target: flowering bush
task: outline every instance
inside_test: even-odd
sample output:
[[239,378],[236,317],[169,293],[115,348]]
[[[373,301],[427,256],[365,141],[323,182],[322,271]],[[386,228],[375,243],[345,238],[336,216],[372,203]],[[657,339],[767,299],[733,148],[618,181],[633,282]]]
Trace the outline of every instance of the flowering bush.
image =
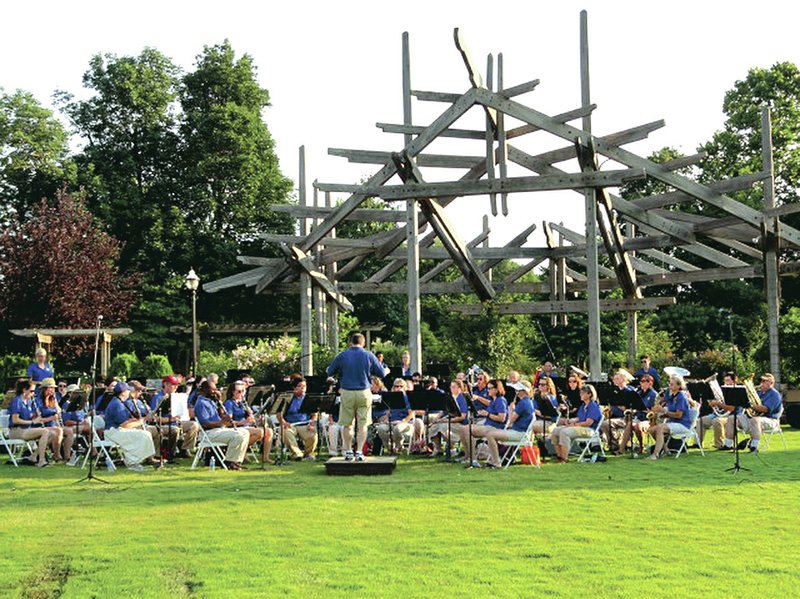
[[299,366],[300,351],[298,339],[286,336],[267,340],[259,340],[252,344],[237,346],[232,353],[237,362],[238,368],[250,370],[256,382],[265,382],[280,378],[298,370]]

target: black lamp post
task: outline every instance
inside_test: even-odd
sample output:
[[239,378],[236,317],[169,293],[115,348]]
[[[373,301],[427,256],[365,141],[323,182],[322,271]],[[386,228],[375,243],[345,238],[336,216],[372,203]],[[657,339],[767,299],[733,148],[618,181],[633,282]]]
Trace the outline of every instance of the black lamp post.
[[185,279],[186,288],[191,291],[192,295],[192,374],[196,376],[198,350],[199,342],[197,331],[197,318],[196,305],[197,291],[199,287],[200,279],[192,267]]

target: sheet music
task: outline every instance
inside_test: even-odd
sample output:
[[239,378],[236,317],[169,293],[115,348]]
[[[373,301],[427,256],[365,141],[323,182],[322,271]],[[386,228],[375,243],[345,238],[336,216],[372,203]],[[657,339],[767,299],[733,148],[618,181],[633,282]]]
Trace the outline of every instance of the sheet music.
[[170,396],[170,405],[171,415],[174,417],[179,417],[180,421],[186,421],[190,420],[188,405],[188,393],[172,393]]

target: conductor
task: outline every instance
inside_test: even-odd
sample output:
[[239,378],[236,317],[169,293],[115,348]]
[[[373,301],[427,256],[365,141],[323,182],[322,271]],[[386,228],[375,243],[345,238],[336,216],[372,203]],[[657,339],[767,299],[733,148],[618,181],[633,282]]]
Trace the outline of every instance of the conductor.
[[[361,333],[354,333],[350,339],[350,345],[348,349],[338,354],[327,369],[328,376],[338,376],[341,399],[339,421],[341,427],[345,460],[365,461],[362,449],[366,439],[367,428],[371,421],[371,411],[372,393],[370,389],[370,375],[383,378],[384,370],[374,354],[364,348],[365,338]],[[358,451],[354,454],[352,448],[353,426],[354,414],[357,418],[356,438]]]

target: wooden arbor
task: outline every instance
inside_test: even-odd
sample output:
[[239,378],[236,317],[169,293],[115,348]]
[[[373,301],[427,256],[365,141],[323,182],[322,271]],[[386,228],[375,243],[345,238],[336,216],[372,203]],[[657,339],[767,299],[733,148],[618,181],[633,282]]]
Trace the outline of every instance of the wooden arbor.
[[[204,285],[209,292],[240,285],[255,287],[256,292],[300,292],[303,353],[310,356],[313,310],[316,305],[318,339],[324,338],[323,305],[334,322],[337,308],[351,309],[345,295],[400,293],[408,295],[410,349],[414,368],[421,369],[419,293],[474,293],[484,302],[493,302],[499,292],[550,294],[550,301],[493,305],[500,312],[561,314],[588,311],[590,371],[600,373],[600,310],[628,311],[632,345],[635,352],[636,312],[674,302],[674,298],[643,298],[643,287],[764,275],[770,310],[771,370],[779,377],[777,325],[779,274],[795,272],[799,264],[777,262],[779,247],[800,246],[800,231],[778,222],[785,209],[773,207],[769,113],[764,113],[764,173],[703,185],[674,172],[703,158],[695,155],[660,165],[623,148],[665,125],[659,121],[600,136],[593,135],[591,116],[596,107],[590,100],[587,17],[581,12],[581,104],[557,115],[549,115],[523,104],[519,97],[537,88],[538,79],[506,87],[501,54],[495,66],[490,55],[484,82],[457,29],[454,38],[465,65],[471,86],[462,94],[411,90],[408,34],[403,34],[403,124],[377,123],[384,132],[403,135],[404,144],[397,152],[333,149],[328,152],[354,162],[380,164],[378,171],[362,184],[314,183],[314,206],[307,202],[303,148],[300,161],[299,206],[275,207],[299,218],[298,236],[263,235],[267,242],[280,244],[285,260],[240,255],[239,260],[253,269]],[[462,240],[443,209],[458,199],[489,195],[492,212],[508,215],[507,194],[568,189],[584,196],[586,227],[582,234],[553,223],[544,223],[547,247],[522,247],[536,226],[530,222],[516,238],[503,247],[488,247],[488,228],[470,242]],[[669,193],[628,202],[607,190],[641,177],[653,177],[672,188]],[[394,229],[360,239],[336,238],[336,227],[347,219],[397,222]],[[427,151],[434,141],[448,137],[481,145],[482,155],[435,154]],[[725,195],[763,180],[766,208],[759,212]],[[445,109],[427,126],[412,124],[411,99],[442,104]],[[561,143],[548,152],[528,153],[513,139],[539,132]],[[347,275],[371,256],[388,262],[364,281],[347,281]],[[504,258],[527,261],[503,281],[492,281],[490,268]],[[549,259],[551,278],[548,283],[519,283],[519,277]],[[727,216],[715,218],[680,212],[680,204],[691,201],[714,207]],[[406,210],[362,210],[358,208],[369,196],[404,204]],[[456,127],[457,122],[473,109],[485,113],[483,130]],[[445,181],[425,175],[434,169],[455,169],[463,172]],[[462,276],[453,282],[436,282],[437,275],[454,265]],[[600,289],[622,288],[624,300],[600,300]],[[421,258],[442,261],[422,276],[418,264]],[[389,282],[388,277],[406,267],[406,282]],[[481,311],[481,306],[453,306],[464,315]],[[567,300],[567,293],[585,291],[587,300]],[[343,202],[333,207],[332,194],[348,194]],[[525,176],[510,176],[509,167],[526,169]],[[318,193],[325,194],[325,206],[318,205]],[[602,170],[599,157],[612,164]],[[599,264],[603,254],[611,268]],[[689,255],[699,257],[700,263],[689,262]],[[313,370],[309,357],[303,371]],[[581,127],[568,124],[581,118]],[[431,232],[420,238],[429,224]]]

